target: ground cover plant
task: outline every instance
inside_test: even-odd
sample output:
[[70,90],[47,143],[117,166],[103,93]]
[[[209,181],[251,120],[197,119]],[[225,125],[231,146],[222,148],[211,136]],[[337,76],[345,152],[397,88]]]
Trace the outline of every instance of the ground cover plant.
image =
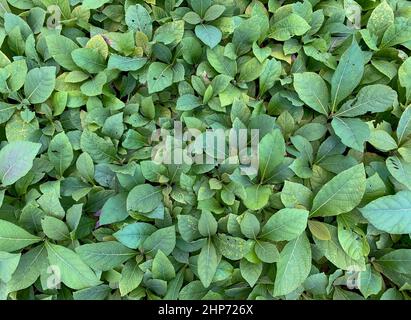
[[[372,299],[408,299],[411,286],[411,106],[411,1],[402,0],[260,0],[0,0],[0,138],[0,299],[8,299]],[[223,132],[219,148],[201,144],[213,130]],[[248,142],[242,147],[228,148],[230,137],[244,131]],[[184,161],[158,161],[177,151],[184,153]],[[194,155],[217,157],[219,161],[194,161]],[[176,135],[178,125],[185,136]],[[194,140],[187,133],[196,131]]]

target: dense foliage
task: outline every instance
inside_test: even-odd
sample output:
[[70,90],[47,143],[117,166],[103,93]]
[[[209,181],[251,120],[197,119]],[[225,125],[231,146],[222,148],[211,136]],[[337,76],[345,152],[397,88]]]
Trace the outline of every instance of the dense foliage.
[[[407,299],[411,284],[411,106],[411,20],[411,1],[402,0],[144,0],[0,0],[0,129],[1,139],[0,162],[0,298],[7,299]],[[161,143],[151,136],[159,127],[172,133],[177,121],[206,135],[206,129],[222,129],[226,132],[259,130],[258,171],[245,173],[237,155],[218,163],[161,163],[153,159],[153,150]],[[184,141],[184,151],[195,142]]]

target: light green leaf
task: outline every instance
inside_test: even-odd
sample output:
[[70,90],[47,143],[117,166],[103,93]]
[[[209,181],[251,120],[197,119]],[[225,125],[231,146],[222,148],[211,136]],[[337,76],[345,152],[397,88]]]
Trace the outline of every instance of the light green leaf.
[[127,8],[125,16],[125,21],[128,27],[135,32],[139,31],[145,33],[149,39],[152,35],[152,20],[149,14],[145,8],[139,4],[135,5],[131,5]]
[[272,32],[270,35],[270,37],[278,41],[285,41],[289,39],[294,36],[300,36],[306,33],[310,29],[310,25],[302,17],[295,13],[291,13],[291,14],[276,22],[274,24],[272,27]]
[[328,230],[331,235],[331,240],[321,240],[315,237],[314,238],[317,247],[320,251],[328,260],[330,262],[338,268],[343,269],[341,270],[361,271],[365,270],[365,263],[363,258],[356,260],[349,256],[343,249],[340,244],[338,239],[337,228],[333,226],[328,224],[324,224],[328,229]]
[[384,112],[393,107],[397,100],[397,95],[396,91],[385,85],[379,84],[369,85],[362,88],[359,92],[356,98],[355,102],[349,101],[347,103],[343,104],[341,108],[337,111],[335,115],[339,117],[341,116],[348,117],[355,117],[364,114],[368,112],[375,113]]
[[410,274],[411,272],[411,249],[398,249],[390,252],[377,259],[376,262],[381,265],[394,271],[399,273]]
[[302,233],[299,237],[287,243],[281,252],[279,260],[277,263],[277,272],[274,285],[274,289],[273,296],[279,296],[286,295],[294,290],[303,283],[310,273],[311,265],[311,250],[309,241],[305,233]]
[[[405,141],[411,136],[411,105],[404,110],[404,111],[401,116],[400,120],[398,124],[397,130],[398,144],[400,145]],[[410,68],[411,66],[411,59],[410,61]]]
[[216,27],[211,25],[202,24],[195,26],[195,33],[198,38],[205,44],[210,48],[212,49],[217,46],[220,42],[222,37],[222,34],[220,30]]
[[0,220],[0,251],[12,252],[28,246],[41,240],[41,238],[37,236],[31,234],[26,231],[20,227],[12,223],[5,220]]
[[32,104],[36,104],[41,103],[45,101],[49,98],[55,87],[55,83],[56,79],[55,75],[56,71],[56,67],[41,67],[31,69],[27,74],[26,79],[24,85],[24,92],[26,97]]
[[175,275],[175,271],[174,267],[170,261],[164,253],[160,250],[158,250],[153,260],[152,269],[153,278],[168,281],[174,278],[176,274]]
[[41,222],[42,228],[47,237],[51,239],[59,241],[60,240],[70,240],[69,230],[66,224],[62,221],[54,217],[50,216],[45,216],[43,220]]
[[280,130],[277,129],[272,132],[266,135],[262,138],[259,144],[259,171],[261,182],[270,179],[275,172],[276,168],[283,162],[285,153],[285,143],[284,138]]
[[46,242],[46,248],[50,265],[58,266],[60,272],[61,280],[67,287],[74,289],[82,289],[98,285],[101,283],[95,274],[80,258],[78,254],[71,250],[62,246]]
[[129,260],[124,266],[122,270],[121,277],[121,278],[119,282],[119,288],[121,296],[125,296],[138,287],[143,279],[144,274],[142,270],[141,270],[136,262],[132,260]]
[[135,187],[130,191],[127,197],[127,210],[135,211],[142,213],[148,213],[152,211],[160,205],[162,198],[161,189],[153,186],[149,184],[143,184]]
[[127,225],[123,228],[113,234],[116,239],[126,246],[133,249],[137,249],[152,233],[156,231],[156,228],[152,225],[147,223],[141,222],[136,222]]
[[402,63],[398,70],[398,77],[400,85],[405,88],[406,92],[406,101],[409,102],[411,98],[411,57],[409,57]]
[[147,58],[132,57],[127,57],[114,54],[111,54],[109,58],[107,68],[110,69],[117,69],[121,71],[136,71],[140,69],[146,64],[147,60]]
[[27,288],[35,282],[42,272],[46,271],[49,264],[47,257],[47,252],[44,245],[40,245],[36,247],[31,249],[25,253],[21,255],[19,263],[16,269],[7,285],[9,291],[11,292],[21,290]]
[[394,23],[394,13],[392,9],[388,3],[384,0],[372,11],[372,12],[368,20],[367,25],[367,29],[373,34],[380,38],[384,33],[388,27]]
[[158,28],[156,30],[154,34],[154,41],[162,42],[163,43],[167,45],[173,43],[179,43],[182,39],[184,32],[184,21],[180,20],[179,21],[175,21],[169,22],[164,24]]
[[369,296],[378,294],[382,289],[383,287],[383,281],[382,277],[378,272],[374,270],[370,264],[368,264],[365,271],[360,272],[359,277],[359,289],[365,298],[368,298]]
[[4,282],[5,283],[9,282],[12,277],[12,275],[18,266],[21,255],[20,253],[16,253],[14,254],[6,252],[0,251],[0,280]]
[[205,288],[209,287],[212,281],[218,266],[218,258],[216,250],[210,239],[206,243],[202,248],[198,260],[197,265],[198,263],[198,272],[200,280]]
[[166,88],[172,85],[173,81],[173,72],[170,66],[163,63],[157,62],[153,62],[155,63],[151,63],[148,69],[147,78],[149,92],[150,94],[161,91]]
[[203,211],[198,221],[198,229],[199,233],[203,236],[210,237],[216,234],[218,225],[216,220],[211,212],[207,211]]
[[35,143],[27,141],[14,141],[4,146],[0,151],[0,175],[2,183],[5,186],[10,185],[14,183],[18,180],[23,177],[29,172],[33,165],[33,161],[41,147],[40,143]]
[[175,226],[171,226],[169,227],[163,228],[156,231],[149,236],[147,238],[143,243],[143,247],[145,251],[149,254],[154,255],[159,249],[166,255],[170,255],[173,250],[176,244]]
[[373,226],[382,231],[393,234],[406,234],[411,233],[411,191],[401,191],[393,195],[383,196],[371,202],[364,207],[360,209],[362,214]]
[[74,62],[77,66],[86,71],[90,73],[97,73],[103,71],[106,67],[106,63],[104,58],[96,49],[86,48],[79,48],[72,51],[71,55]]
[[368,125],[361,120],[357,118],[352,119],[350,118],[344,118],[336,117],[332,120],[331,124],[337,136],[340,137],[342,142],[347,146],[361,152],[364,150],[364,146],[365,142],[369,139],[371,133]]
[[47,46],[49,53],[57,63],[67,70],[74,70],[78,69],[78,67],[71,57],[71,52],[79,48],[79,46],[70,39],[64,36],[60,35],[48,35],[46,39]]
[[99,137],[96,133],[86,130],[84,130],[81,136],[80,142],[81,148],[83,151],[88,153],[96,163],[106,163],[112,161],[116,159],[116,150],[113,144],[103,138]]
[[365,192],[366,186],[366,178],[363,164],[359,164],[351,168],[343,171],[326,183],[315,196],[310,216],[332,216],[351,211],[353,209],[360,203]]
[[307,227],[308,211],[303,209],[298,209],[284,208],[273,214],[263,227],[260,237],[267,240],[276,241],[281,241],[285,240],[289,241],[294,239],[300,235]]
[[271,191],[270,187],[267,185],[254,185],[250,186],[245,189],[246,195],[246,196],[244,200],[244,205],[249,209],[253,210],[257,210],[261,209],[266,205],[267,205]]
[[65,133],[61,132],[54,137],[51,141],[48,150],[48,156],[50,161],[54,166],[56,171],[59,176],[63,176],[64,171],[70,167],[74,155],[72,147],[70,141]]
[[329,93],[328,88],[324,80],[317,74],[313,72],[305,72],[303,73],[298,73],[294,74],[294,87],[300,98],[305,103],[310,107],[321,114],[328,115],[329,111]]
[[240,269],[241,275],[247,282],[250,286],[250,287],[254,287],[254,286],[257,282],[262,272],[263,268],[263,264],[261,263],[252,263],[245,259],[241,259],[240,264]]
[[350,95],[360,82],[364,72],[364,57],[362,51],[355,40],[351,45],[342,55],[338,65],[331,79],[331,107],[332,112],[336,109],[337,105],[345,98]]
[[83,261],[89,266],[95,270],[99,270],[104,271],[112,269],[119,266],[124,262],[132,258],[136,253],[132,250],[126,247],[120,243],[115,241],[106,241],[108,242],[103,242],[88,244],[83,245],[76,248],[76,251]]

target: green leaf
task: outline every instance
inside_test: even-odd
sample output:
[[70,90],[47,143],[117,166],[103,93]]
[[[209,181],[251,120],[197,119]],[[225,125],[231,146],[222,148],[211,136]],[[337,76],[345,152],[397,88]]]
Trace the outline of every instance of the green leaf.
[[295,13],[291,13],[291,14],[278,21],[273,24],[272,28],[272,32],[270,35],[270,37],[278,41],[284,41],[289,39],[294,36],[299,36],[303,35],[310,29],[310,25],[302,17]]
[[291,208],[296,207],[303,206],[307,209],[311,208],[313,198],[313,194],[311,190],[303,185],[289,181],[285,181],[280,197],[281,197],[281,200],[285,207]]
[[369,139],[371,133],[368,125],[359,119],[343,118],[336,117],[332,120],[331,124],[337,136],[340,137],[342,142],[347,146],[361,152],[364,150],[364,146],[365,142]]
[[393,177],[399,182],[404,185],[410,190],[411,190],[411,164],[404,161],[403,161],[397,157],[393,156],[395,157],[388,157],[386,161],[386,165],[388,170]]
[[334,265],[338,268],[345,270],[353,270],[360,271],[365,270],[364,258],[356,260],[349,256],[343,249],[340,244],[338,239],[337,228],[328,224],[324,224],[328,229],[331,236],[331,240],[322,240],[315,237],[314,238],[316,245],[322,254]]
[[203,18],[204,18],[205,21],[211,21],[215,20],[221,16],[224,12],[226,9],[226,7],[222,5],[216,4],[211,6],[210,6],[205,13]]
[[257,210],[261,209],[265,206],[267,205],[271,191],[270,187],[266,185],[254,185],[250,186],[245,189],[246,195],[245,199],[244,200],[244,204],[248,209],[253,210]]
[[248,284],[252,287],[256,284],[262,272],[263,268],[263,264],[261,263],[252,263],[245,259],[240,260],[240,268],[241,276],[246,280]]
[[259,146],[259,172],[261,179],[260,181],[264,182],[266,178],[268,181],[273,175],[277,167],[283,162],[285,153],[285,143],[284,138],[280,130],[277,129],[270,133],[264,136],[261,140]]
[[109,2],[111,1],[109,0],[83,0],[83,2],[82,4],[85,9],[96,9],[100,7]]
[[149,236],[147,238],[143,243],[143,247],[146,252],[153,255],[160,249],[165,255],[170,255],[173,250],[176,244],[175,226],[171,226],[169,227],[163,228],[156,231]]
[[260,238],[273,241],[281,241],[285,240],[289,241],[296,238],[307,228],[308,210],[298,209],[284,208],[273,214],[263,227],[261,233]]
[[218,258],[216,250],[210,239],[202,248],[197,262],[198,266],[198,272],[200,280],[205,288],[209,287],[212,282],[214,276],[217,269],[218,263]]
[[12,223],[5,220],[0,220],[0,251],[12,252],[26,247],[41,240],[41,238],[37,236],[31,234],[26,231],[20,227]]
[[152,211],[160,205],[162,198],[161,189],[153,186],[149,184],[143,184],[135,187],[130,191],[127,197],[127,210],[132,211],[143,213],[148,213]]
[[212,49],[208,48],[206,52],[207,52],[207,57],[208,61],[210,64],[217,72],[233,77],[236,75],[237,71],[237,65],[236,61],[224,56],[224,47],[220,46],[216,46]]
[[70,240],[69,230],[66,224],[62,221],[54,217],[50,216],[46,216],[41,222],[42,226],[42,228],[47,237],[51,239],[59,241],[60,240]]
[[103,71],[106,67],[106,63],[104,58],[96,49],[86,48],[79,48],[72,51],[71,55],[74,62],[77,66],[86,71],[90,73],[97,73]]
[[372,11],[367,23],[367,28],[370,32],[378,37],[381,37],[388,27],[394,23],[394,13],[389,4],[384,0]]
[[21,290],[26,288],[32,285],[38,278],[42,272],[46,271],[49,264],[46,250],[44,245],[40,245],[36,247],[31,249],[25,253],[21,255],[19,263],[15,271],[12,275],[11,280],[7,284],[8,291],[11,292]]
[[302,233],[299,237],[287,243],[280,254],[279,260],[277,263],[277,271],[274,286],[273,296],[279,296],[286,295],[294,290],[303,283],[310,273],[311,265],[311,250],[309,241],[305,233]]
[[71,57],[71,52],[79,48],[77,44],[70,39],[64,36],[60,35],[48,35],[46,39],[47,46],[49,53],[57,63],[67,70],[74,70],[78,69],[78,67]]
[[336,112],[336,116],[353,117],[359,116],[364,114],[368,112],[374,113],[385,112],[393,106],[397,100],[397,94],[394,90],[389,87],[385,85],[379,84],[369,85],[362,88],[359,92],[354,103],[350,101],[342,105],[342,107]]
[[364,72],[364,57],[362,52],[356,41],[353,41],[351,45],[342,55],[338,65],[331,79],[331,109],[333,113],[336,108],[336,106],[345,98],[350,95],[360,82]]
[[51,141],[48,150],[48,156],[50,161],[54,166],[56,171],[59,176],[62,176],[65,170],[68,169],[72,162],[74,156],[72,147],[70,141],[65,133],[61,132],[54,137]]
[[192,110],[202,105],[201,99],[191,94],[186,94],[181,96],[180,96],[177,101],[176,108],[177,110],[182,111],[187,111]]
[[150,94],[161,91],[168,87],[172,85],[173,81],[173,72],[170,66],[159,62],[155,62],[149,65],[147,76],[148,88]]
[[13,253],[4,252],[0,251],[0,280],[6,283],[10,281],[12,277],[12,275],[18,266],[21,255],[20,253],[12,254]]
[[141,270],[136,262],[132,260],[129,260],[124,266],[122,270],[120,282],[119,280],[119,288],[121,296],[124,296],[128,294],[138,287],[143,279],[144,274]]
[[407,107],[402,114],[400,120],[398,124],[397,131],[398,143],[399,145],[406,140],[411,136],[411,107]]
[[33,165],[33,161],[37,154],[40,149],[41,145],[40,144],[27,141],[14,141],[4,146],[0,151],[0,175],[2,183],[5,186],[10,185],[14,183],[18,180],[23,177],[29,172]]
[[318,221],[313,220],[309,220],[308,223],[309,230],[310,230],[313,236],[320,240],[331,240],[331,236],[330,232],[327,227],[326,224]]
[[406,92],[406,101],[409,102],[411,98],[411,79],[410,81],[411,73],[411,57],[409,57],[402,63],[398,70],[398,77],[400,85],[405,88]]
[[300,98],[305,103],[310,107],[321,114],[328,115],[329,111],[329,92],[326,84],[322,78],[318,74],[311,72],[305,72],[303,73],[296,73],[294,76],[294,87]]
[[369,296],[378,294],[382,289],[383,287],[383,280],[381,275],[377,272],[368,264],[365,271],[360,272],[359,277],[360,280],[359,285],[359,289],[365,298],[368,298]]
[[365,219],[379,230],[393,234],[406,234],[411,233],[411,191],[401,191],[393,195],[383,196],[371,202],[361,209],[360,210]]
[[277,247],[273,244],[269,242],[266,242],[258,240],[255,245],[254,249],[255,253],[259,259],[263,262],[268,263],[273,263],[278,261],[279,259],[279,253]]
[[203,236],[210,237],[216,234],[218,225],[216,220],[211,212],[207,211],[202,211],[201,215],[198,221],[198,229],[199,233]]
[[31,69],[27,74],[26,79],[24,85],[24,92],[26,97],[32,104],[36,104],[41,103],[45,101],[49,98],[53,91],[55,87],[56,77],[55,79],[56,67],[41,67]]
[[394,271],[399,273],[410,274],[411,266],[411,249],[398,249],[390,252],[377,259],[376,262],[381,265]]
[[124,262],[130,259],[135,255],[135,251],[131,250],[120,243],[115,241],[108,241],[106,242],[87,244],[83,245],[76,248],[76,251],[83,261],[89,266],[95,270],[99,270],[104,271],[112,269],[119,266]]
[[105,300],[106,298],[109,294],[111,290],[111,288],[107,285],[101,285],[97,286],[83,289],[73,292],[73,299],[76,300]]
[[225,257],[231,260],[239,260],[245,256],[251,249],[251,243],[243,239],[222,234],[217,234],[217,240],[216,245],[220,253]]
[[222,38],[222,34],[220,30],[216,27],[211,25],[202,24],[195,26],[195,33],[198,38],[205,44],[210,48],[212,49],[217,46],[220,42]]
[[240,227],[241,232],[248,238],[252,239],[256,239],[256,238],[260,231],[260,223],[256,216],[250,212],[246,211],[241,218]]
[[366,178],[363,164],[359,164],[351,168],[343,171],[326,183],[319,191],[314,198],[310,216],[332,216],[351,211],[353,209],[360,203],[365,192],[366,186]]
[[160,250],[158,250],[153,260],[152,269],[153,278],[168,281],[172,279],[176,276],[174,267],[170,261],[164,253]]
[[272,88],[277,80],[279,80],[282,70],[281,62],[278,61],[273,58],[273,59],[268,60],[268,61],[265,65],[264,69],[261,74],[259,78],[259,82],[260,96],[264,94],[264,93]]
[[145,8],[139,4],[131,5],[127,8],[125,16],[125,21],[128,27],[135,32],[139,31],[144,33],[150,39],[152,35],[152,20],[149,14]]
[[98,285],[101,283],[95,274],[80,258],[78,254],[71,250],[62,246],[46,242],[46,246],[49,263],[58,267],[60,271],[61,281],[70,288],[75,289],[82,289]]
[[157,230],[153,225],[147,223],[141,222],[136,222],[127,225],[123,228],[113,234],[116,239],[129,248],[136,249],[141,246],[144,241],[153,233]]
[[147,60],[146,58],[130,57],[126,57],[114,54],[111,54],[109,58],[107,68],[110,69],[117,69],[121,71],[136,71],[140,69],[146,64]]
[[81,134],[80,145],[82,150],[88,153],[95,162],[100,163],[104,163],[112,161],[116,159],[116,150],[113,144],[103,138],[99,137],[96,133],[86,130]]
[[181,21],[175,21],[169,22],[164,24],[158,28],[156,30],[154,34],[154,41],[162,42],[163,43],[167,45],[173,43],[179,43],[182,39],[184,32],[184,21],[180,20]]

